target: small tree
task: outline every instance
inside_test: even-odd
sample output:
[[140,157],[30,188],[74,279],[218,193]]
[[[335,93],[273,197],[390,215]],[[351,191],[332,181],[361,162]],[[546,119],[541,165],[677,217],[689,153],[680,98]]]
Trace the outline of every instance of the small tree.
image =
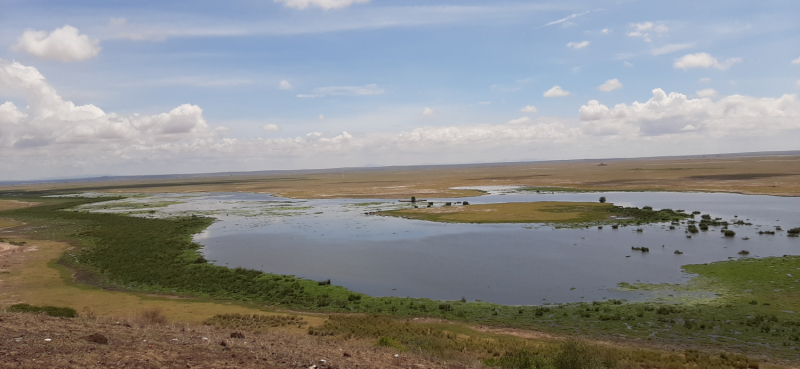
[[411,197],[411,202],[414,203],[412,202],[416,202],[416,197],[414,196]]
[[604,203],[606,202],[606,198],[604,197],[600,197],[599,201],[600,203]]

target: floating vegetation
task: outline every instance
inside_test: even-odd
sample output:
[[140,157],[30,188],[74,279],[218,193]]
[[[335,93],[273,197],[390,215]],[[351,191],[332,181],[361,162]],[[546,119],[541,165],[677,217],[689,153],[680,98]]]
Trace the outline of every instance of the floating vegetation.
[[800,237],[800,227],[796,228],[789,229],[786,234],[790,237]]
[[647,247],[631,247],[631,250],[635,251],[639,251],[643,253],[647,253],[651,250]]
[[741,255],[745,256],[750,254],[751,253],[747,250],[743,250],[738,253],[740,255]]
[[679,255],[683,254],[683,252],[679,250],[675,250],[674,253],[674,254]]
[[776,234],[775,231],[759,231],[758,234],[761,235],[774,235]]
[[735,233],[736,234],[733,230],[724,230],[723,235],[724,233],[724,237],[735,237]]

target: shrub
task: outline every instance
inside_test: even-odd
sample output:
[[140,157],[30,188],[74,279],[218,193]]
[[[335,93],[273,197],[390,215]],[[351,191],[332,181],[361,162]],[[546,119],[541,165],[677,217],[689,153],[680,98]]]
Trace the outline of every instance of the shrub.
[[557,369],[586,369],[601,368],[605,366],[598,354],[597,350],[584,342],[576,339],[568,339],[560,345],[558,352],[553,359],[553,367]]
[[78,315],[75,309],[67,307],[43,306],[36,306],[23,303],[24,304],[17,304],[10,306],[7,310],[10,312],[35,313],[43,313],[50,316],[57,317],[65,317],[72,318]]
[[727,237],[733,237],[735,236],[735,232],[731,230],[725,230],[724,232],[724,236]]
[[144,309],[139,315],[140,321],[141,319],[142,324],[149,325],[151,324],[156,325],[162,325],[167,323],[167,319],[160,308],[153,308],[149,309]]
[[606,201],[606,197],[602,196],[604,197],[600,197],[599,200],[600,203],[605,203]]

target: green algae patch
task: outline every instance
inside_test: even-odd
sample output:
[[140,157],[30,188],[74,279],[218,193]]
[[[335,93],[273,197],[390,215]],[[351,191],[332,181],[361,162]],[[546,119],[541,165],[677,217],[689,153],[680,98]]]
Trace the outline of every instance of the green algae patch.
[[658,222],[675,221],[691,217],[691,215],[673,211],[669,209],[655,210],[649,207],[640,208],[628,208],[609,204],[589,202],[523,202],[519,203],[508,203],[410,208],[378,212],[379,215],[391,216],[421,220],[454,223],[543,223],[559,225],[576,225],[583,226],[595,224],[638,224]]

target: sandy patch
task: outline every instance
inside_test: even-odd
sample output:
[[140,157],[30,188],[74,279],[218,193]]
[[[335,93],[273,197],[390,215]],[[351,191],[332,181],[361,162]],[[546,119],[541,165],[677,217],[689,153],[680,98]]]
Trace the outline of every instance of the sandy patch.
[[22,208],[33,206],[40,203],[34,202],[27,202],[15,200],[0,200],[0,211],[7,210],[17,209]]

